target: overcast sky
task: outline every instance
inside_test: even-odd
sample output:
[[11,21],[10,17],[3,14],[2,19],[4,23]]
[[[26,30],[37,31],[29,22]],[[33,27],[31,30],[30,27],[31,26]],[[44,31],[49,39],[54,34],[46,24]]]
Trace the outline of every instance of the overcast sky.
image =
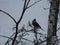
[[[35,17],[38,23],[42,26],[42,28],[44,28],[45,32],[42,33],[47,33],[47,28],[49,28],[47,27],[48,26],[48,14],[49,14],[49,9],[45,10],[43,8],[49,8],[50,5],[49,5],[49,3],[47,2],[47,0],[43,0],[39,2],[30,8],[26,10],[25,14],[24,15],[23,18],[20,24],[19,28],[21,28],[23,26],[23,24],[27,25],[28,21],[30,20],[31,22]],[[25,2],[23,0],[0,0],[0,9],[3,10],[9,13],[12,16],[16,19],[17,22],[20,17],[22,12],[22,9],[23,9],[23,3]],[[9,36],[12,35],[13,32],[12,27],[14,27],[15,26],[15,24],[12,19],[12,21],[10,17],[6,16],[5,14],[0,12],[0,35],[5,35],[5,36]],[[4,44],[3,42],[6,42],[4,40],[7,40],[1,37],[0,37],[0,44],[2,44],[2,43]],[[31,0],[30,4],[29,5],[31,5],[34,2],[38,0]],[[31,36],[31,39],[32,39],[32,36]],[[4,39],[4,40],[3,39]]]

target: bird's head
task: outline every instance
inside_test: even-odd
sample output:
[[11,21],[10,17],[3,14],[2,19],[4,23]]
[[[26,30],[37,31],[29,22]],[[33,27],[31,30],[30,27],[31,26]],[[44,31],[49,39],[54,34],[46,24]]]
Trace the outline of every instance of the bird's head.
[[36,19],[32,20],[35,21],[36,21]]

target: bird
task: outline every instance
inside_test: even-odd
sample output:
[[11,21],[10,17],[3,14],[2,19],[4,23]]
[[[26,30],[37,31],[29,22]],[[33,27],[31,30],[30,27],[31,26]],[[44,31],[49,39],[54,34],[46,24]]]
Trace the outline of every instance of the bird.
[[38,28],[36,29],[41,28],[39,29],[43,30],[41,26],[37,23],[36,19],[33,19],[32,22],[32,26],[33,24],[34,28]]

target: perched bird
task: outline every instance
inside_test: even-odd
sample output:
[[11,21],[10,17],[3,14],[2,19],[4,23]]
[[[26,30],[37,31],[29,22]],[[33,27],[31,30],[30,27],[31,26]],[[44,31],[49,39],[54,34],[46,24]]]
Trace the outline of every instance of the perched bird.
[[37,22],[35,18],[32,22],[32,24],[34,27],[35,28],[41,28],[39,29],[43,30],[39,24]]

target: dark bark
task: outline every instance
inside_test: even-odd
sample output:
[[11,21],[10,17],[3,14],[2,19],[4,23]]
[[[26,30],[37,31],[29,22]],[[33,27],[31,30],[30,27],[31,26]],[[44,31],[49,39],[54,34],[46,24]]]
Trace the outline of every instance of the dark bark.
[[18,32],[18,24],[16,24],[16,32],[14,38],[12,42],[12,45],[14,45],[14,44],[16,41],[17,36]]
[[[48,19],[48,33],[47,33],[47,45],[56,45],[56,42],[53,43],[52,40],[54,41],[54,38],[58,38],[56,37],[57,36],[56,33],[57,33],[56,30],[57,28],[58,11],[59,11],[59,0],[51,0],[51,2],[50,3],[51,5],[50,5],[50,12],[49,12],[49,17],[48,17],[49,19]],[[52,39],[53,38],[53,39]]]

